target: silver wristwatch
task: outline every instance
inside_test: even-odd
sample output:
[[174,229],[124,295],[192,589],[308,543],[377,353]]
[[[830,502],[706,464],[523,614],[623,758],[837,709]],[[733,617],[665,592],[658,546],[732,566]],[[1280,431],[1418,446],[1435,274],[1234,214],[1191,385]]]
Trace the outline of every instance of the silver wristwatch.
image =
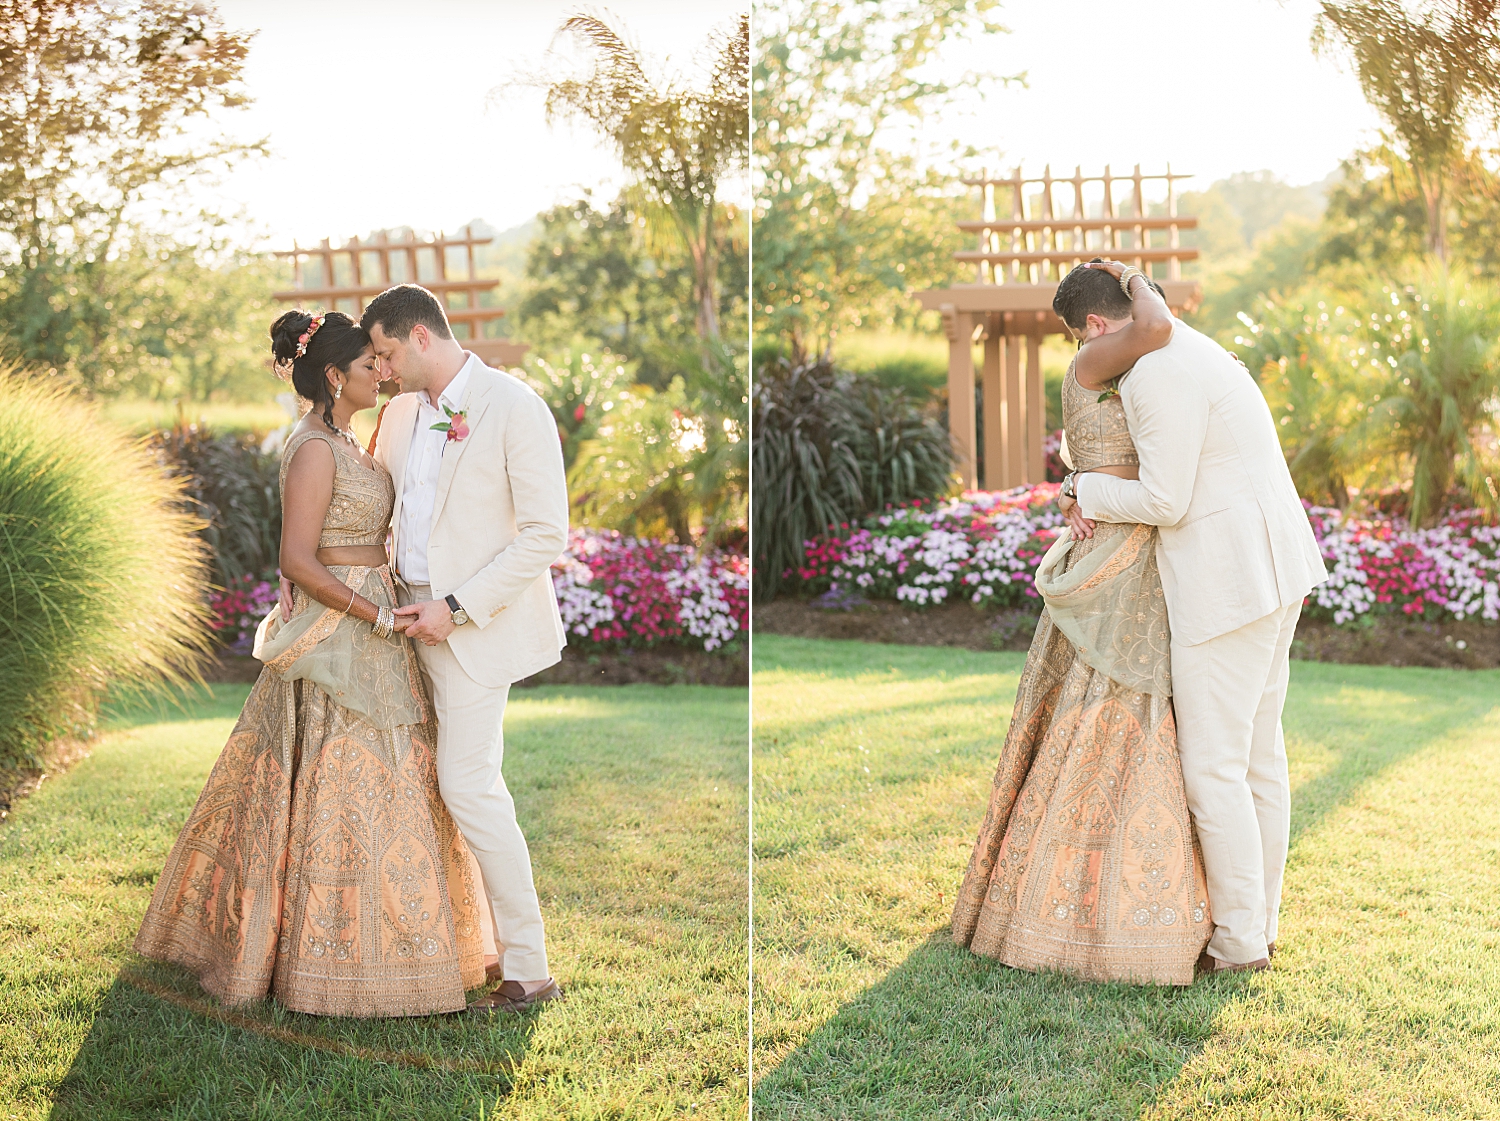
[[1076,481],[1078,472],[1074,471],[1066,475],[1061,485],[1059,495],[1067,497],[1077,502]]
[[469,622],[469,616],[465,610],[459,603],[454,595],[450,594],[445,597],[445,601],[450,609],[452,621],[455,626],[461,626]]

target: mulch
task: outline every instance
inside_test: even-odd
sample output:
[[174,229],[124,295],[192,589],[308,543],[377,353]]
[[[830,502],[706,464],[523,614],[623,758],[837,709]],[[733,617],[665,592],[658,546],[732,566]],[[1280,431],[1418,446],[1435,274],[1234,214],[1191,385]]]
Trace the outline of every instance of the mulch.
[[[984,610],[963,601],[920,609],[892,602],[871,602],[852,606],[823,607],[810,600],[785,598],[754,606],[753,625],[754,633],[926,646],[942,646],[984,651],[1028,649],[1039,613],[1025,610]],[[1500,625],[1484,621],[1434,622],[1386,617],[1367,618],[1360,623],[1338,626],[1323,620],[1305,618],[1300,621],[1292,652],[1293,658],[1333,663],[1475,669],[1500,668]]]
[[[743,649],[728,653],[681,647],[660,647],[645,649],[589,652],[570,646],[564,649],[562,662],[515,685],[521,688],[545,685],[568,685],[685,684],[723,686],[747,686],[749,682],[749,657]],[[263,665],[250,656],[224,653],[205,671],[205,680],[217,683],[254,683]]]

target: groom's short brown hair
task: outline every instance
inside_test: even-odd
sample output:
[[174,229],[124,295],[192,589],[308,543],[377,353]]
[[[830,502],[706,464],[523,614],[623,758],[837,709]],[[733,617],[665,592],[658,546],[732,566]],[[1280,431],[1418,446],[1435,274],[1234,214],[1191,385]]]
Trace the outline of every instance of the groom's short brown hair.
[[437,337],[445,339],[454,338],[442,303],[433,293],[418,284],[406,283],[388,289],[372,300],[363,313],[360,324],[366,332],[371,332],[378,323],[383,333],[393,339],[405,340],[410,337],[412,329],[419,323],[427,327]]
[[[1098,315],[1109,320],[1128,319],[1132,314],[1132,301],[1125,295],[1118,281],[1108,271],[1087,268],[1080,265],[1067,274],[1059,284],[1053,300],[1053,310],[1072,329],[1082,331],[1089,315]],[[1090,263],[1102,262],[1103,258],[1095,256]],[[1153,286],[1160,294],[1161,290],[1153,281]]]

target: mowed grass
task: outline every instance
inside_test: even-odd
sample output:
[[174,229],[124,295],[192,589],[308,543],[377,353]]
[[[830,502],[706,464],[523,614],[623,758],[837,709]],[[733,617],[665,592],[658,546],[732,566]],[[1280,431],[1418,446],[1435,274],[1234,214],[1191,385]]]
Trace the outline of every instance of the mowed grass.
[[179,710],[121,710],[88,759],[20,804],[0,832],[0,1118],[571,1118],[742,1117],[746,1112],[747,904],[746,851],[746,690],[699,687],[555,687],[513,691],[506,720],[506,773],[531,849],[554,970],[569,998],[530,1014],[487,1021],[456,1017],[371,1021],[320,1019],[261,1004],[248,1010],[253,1023],[239,1027],[163,999],[161,992],[204,998],[182,971],[139,961],[129,948],[160,868],[249,689],[219,685]]
[[1293,838],[1275,968],[1268,973],[1202,980],[1187,990],[1091,984],[1011,970],[953,946],[947,931],[952,904],[986,801],[1025,656],[770,637],[756,638],[754,683],[754,1063],[756,1118],[1012,1118],[1285,1119],[1500,1118],[1500,673],[1294,663],[1285,722],[1294,796]]

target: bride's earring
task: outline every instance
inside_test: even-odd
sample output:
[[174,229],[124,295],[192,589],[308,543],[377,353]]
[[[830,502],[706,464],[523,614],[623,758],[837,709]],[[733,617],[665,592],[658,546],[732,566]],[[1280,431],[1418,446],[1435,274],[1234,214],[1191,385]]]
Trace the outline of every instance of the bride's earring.
[[340,400],[342,393],[343,385],[341,382],[336,388],[333,396],[335,400]]

